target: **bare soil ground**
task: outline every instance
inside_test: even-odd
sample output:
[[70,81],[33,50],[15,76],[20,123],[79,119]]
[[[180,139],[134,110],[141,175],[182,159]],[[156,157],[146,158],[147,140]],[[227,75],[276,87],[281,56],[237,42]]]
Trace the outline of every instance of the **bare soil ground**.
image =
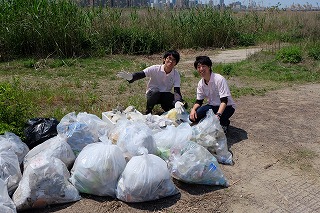
[[[231,127],[227,136],[229,149],[233,153],[234,165],[220,165],[226,177],[231,185],[227,188],[216,186],[194,185],[174,181],[180,192],[178,195],[161,199],[156,201],[131,204],[107,197],[99,197],[82,194],[82,199],[78,202],[53,206],[39,210],[31,210],[25,212],[54,212],[69,213],[116,212],[236,212],[255,212],[271,212],[275,213],[286,212],[320,212],[320,100],[320,84],[309,84],[307,85],[298,85],[269,92],[264,96],[247,96],[236,99],[237,109],[231,120]],[[231,52],[222,51],[228,57],[220,59],[223,63],[232,58]],[[248,51],[256,51],[248,49],[242,52],[244,57],[248,56]],[[221,55],[213,55],[212,60],[218,60]],[[232,54],[238,57],[241,53],[239,51]],[[190,59],[194,59],[193,53],[189,53]],[[182,64],[189,61],[185,60]]]

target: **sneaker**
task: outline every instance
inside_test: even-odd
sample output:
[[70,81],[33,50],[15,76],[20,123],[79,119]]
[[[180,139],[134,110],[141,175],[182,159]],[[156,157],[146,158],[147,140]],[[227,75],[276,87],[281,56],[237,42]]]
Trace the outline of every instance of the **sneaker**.
[[222,128],[225,134],[227,134],[229,126],[222,126]]

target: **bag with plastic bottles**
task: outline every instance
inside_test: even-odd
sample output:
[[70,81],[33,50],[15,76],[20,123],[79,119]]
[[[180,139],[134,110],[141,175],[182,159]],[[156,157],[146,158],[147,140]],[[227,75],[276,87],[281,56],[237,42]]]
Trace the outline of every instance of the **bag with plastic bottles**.
[[42,155],[38,155],[29,163],[24,172],[21,180],[18,187],[14,193],[12,197],[18,211],[23,210],[35,208],[43,208],[48,205],[55,204],[67,203],[77,201],[81,198],[77,189],[69,182],[70,174],[66,166],[62,161],[57,158],[53,157],[49,157]]
[[171,148],[171,152],[170,159],[168,165],[169,170],[171,174],[174,178],[187,183],[199,184],[228,186],[228,183],[216,159],[207,149],[200,145],[192,141],[184,141],[186,142],[177,143]]
[[175,143],[179,143],[185,141],[189,141],[192,136],[192,130],[190,125],[186,123],[182,123],[176,127],[171,125],[172,126],[168,126],[162,130],[154,134],[154,138],[158,149],[158,154],[156,154],[164,160],[168,162],[170,154],[170,149]]
[[175,141],[176,133],[176,127],[172,126],[168,126],[163,129],[163,130],[158,132],[154,134],[154,140],[155,140],[158,151],[157,155],[166,161],[169,159],[170,152],[170,148],[171,148]]
[[115,193],[117,182],[126,165],[126,162],[122,152],[118,146],[111,143],[111,141],[106,141],[104,142],[99,142],[87,145],[79,154],[75,162],[71,171],[71,176],[70,181],[79,191],[79,192],[101,196],[107,196],[116,197]]
[[125,119],[120,119],[114,126],[107,134],[107,137],[111,140],[113,144],[117,144],[117,142],[119,138],[120,133],[124,131],[127,126],[131,125],[132,121],[129,120],[124,118]]
[[133,156],[141,155],[143,153],[140,153],[141,148],[145,148],[147,149],[149,154],[155,154],[158,152],[152,131],[145,123],[141,122],[133,121],[134,122],[129,122],[127,126],[122,130],[124,131],[119,132],[119,137],[117,143],[117,144],[123,152],[124,153],[127,160],[131,158]]
[[97,142],[100,136],[105,135],[106,135],[106,132],[109,131],[110,127],[109,127],[107,122],[104,121],[96,115],[85,112],[79,112],[77,116],[77,119],[79,122],[87,124],[94,138],[94,141]]
[[71,112],[63,117],[57,127],[57,131],[59,136],[64,137],[68,140],[67,141],[76,155],[87,145],[98,141],[98,136],[95,136],[87,122],[83,122],[83,118],[82,117],[82,121],[79,121],[75,112]]
[[200,121],[197,125],[192,126],[193,133],[191,141],[194,141],[208,149],[216,158],[219,162],[225,164],[229,164],[229,165],[233,164],[232,154],[228,149],[227,143],[227,139],[222,128],[218,119],[213,112],[211,108],[207,113],[205,118]]
[[152,154],[148,154],[146,149],[140,151],[145,154],[138,156],[133,156],[126,166],[118,182],[116,190],[116,197],[120,200],[127,202],[142,202],[160,199],[161,198],[174,195],[179,193],[172,180],[169,172],[167,166],[166,162],[159,157]]

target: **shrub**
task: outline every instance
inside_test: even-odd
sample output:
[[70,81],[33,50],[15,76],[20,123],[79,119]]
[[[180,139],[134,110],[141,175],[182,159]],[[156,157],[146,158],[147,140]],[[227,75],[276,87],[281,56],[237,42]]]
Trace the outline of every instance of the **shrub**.
[[240,46],[250,46],[255,45],[256,36],[252,33],[243,33],[239,35],[238,38],[238,42]]
[[12,132],[22,138],[24,137],[23,132],[26,121],[30,118],[32,106],[30,102],[25,96],[24,91],[20,88],[20,84],[18,80],[14,79],[13,83],[8,82],[4,82],[0,83],[0,134],[4,134],[4,132]]
[[320,60],[320,42],[316,43],[315,45],[311,46],[311,47],[308,51],[308,56],[314,58],[316,60]]
[[234,71],[233,68],[233,66],[229,64],[225,64],[227,65],[224,65],[222,69],[222,73],[225,75],[232,75]]
[[296,46],[287,46],[289,47],[284,47],[279,50],[276,54],[276,59],[281,61],[285,63],[298,63],[302,61],[302,51],[300,47]]

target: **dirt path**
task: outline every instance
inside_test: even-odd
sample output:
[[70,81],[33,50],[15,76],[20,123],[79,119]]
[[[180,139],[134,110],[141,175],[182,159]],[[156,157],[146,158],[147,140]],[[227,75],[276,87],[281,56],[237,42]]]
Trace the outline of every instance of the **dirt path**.
[[223,166],[224,171],[234,185],[230,187],[227,193],[230,199],[223,208],[228,212],[320,212],[320,181],[319,177],[320,171],[320,117],[319,106],[320,88],[320,84],[310,84],[271,92],[263,97],[244,97],[237,100],[238,108],[233,120],[234,129],[228,138],[231,149],[234,154],[235,165],[231,167]]
[[[257,52],[262,50],[262,48],[258,47],[253,47],[251,48],[240,49],[230,50],[221,50],[215,51],[215,54],[213,54],[213,51],[210,51],[196,52],[196,54],[192,54],[192,56],[189,52],[186,57],[186,55],[182,53],[182,59],[181,64],[185,64],[192,65],[194,61],[196,56],[201,55],[206,55],[210,57],[212,59],[213,63],[230,63],[237,62],[243,60]],[[186,60],[183,59],[187,58],[186,59]]]
[[[227,188],[211,186],[185,184],[175,181],[181,194],[151,202],[129,204],[106,197],[101,197],[86,195],[82,195],[82,199],[75,203],[55,206],[37,212],[56,212],[70,213],[81,212],[85,213],[98,212],[226,212],[244,213],[253,212],[279,213],[284,212],[320,212],[320,100],[320,84],[311,84],[307,85],[297,86],[269,92],[264,96],[247,96],[236,99],[237,109],[231,121],[231,126],[228,138],[228,145],[233,154],[235,164],[233,166],[227,165],[220,165],[231,186]],[[244,51],[246,56],[248,51]]]

